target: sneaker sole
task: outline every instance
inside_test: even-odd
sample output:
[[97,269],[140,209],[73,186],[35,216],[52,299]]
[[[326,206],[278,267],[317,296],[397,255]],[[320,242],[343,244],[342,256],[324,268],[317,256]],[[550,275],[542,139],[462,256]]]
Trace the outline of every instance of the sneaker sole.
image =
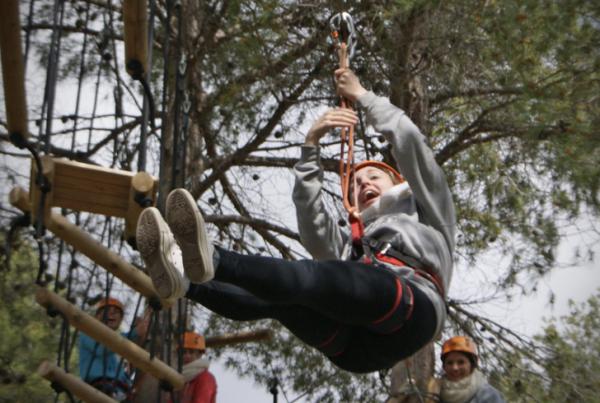
[[176,275],[176,270],[166,257],[170,252],[169,248],[174,245],[169,245],[168,232],[168,228],[162,217],[157,209],[151,207],[143,210],[139,217],[136,233],[136,241],[139,252],[146,265],[146,268],[156,290],[158,295],[163,299],[167,299],[175,295],[179,284]]
[[214,269],[212,266],[212,255],[207,237],[205,223],[203,218],[197,207],[194,199],[188,192],[182,189],[176,189],[169,194],[166,203],[166,219],[182,252],[184,270],[187,277],[194,283],[202,283],[211,280],[214,276]]

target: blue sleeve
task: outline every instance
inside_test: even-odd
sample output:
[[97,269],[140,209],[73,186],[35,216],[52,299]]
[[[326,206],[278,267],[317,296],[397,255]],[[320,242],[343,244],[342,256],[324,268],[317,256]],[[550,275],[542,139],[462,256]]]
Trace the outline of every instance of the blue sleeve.
[[80,332],[79,337],[79,374],[81,379],[87,380],[89,373],[92,369],[90,364],[94,359],[94,346],[96,342],[84,333]]

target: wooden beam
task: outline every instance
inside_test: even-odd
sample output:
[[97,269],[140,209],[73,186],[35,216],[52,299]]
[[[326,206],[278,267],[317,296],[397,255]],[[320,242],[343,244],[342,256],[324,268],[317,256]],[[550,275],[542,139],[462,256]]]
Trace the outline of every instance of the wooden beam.
[[12,142],[18,147],[23,148],[29,136],[27,117],[26,97],[24,79],[24,65],[22,56],[21,35],[21,28],[19,12],[19,0],[1,0],[0,5],[0,44],[5,103],[8,131]]
[[43,287],[39,287],[36,292],[35,300],[41,305],[47,308],[52,308],[58,310],[68,320],[70,324],[91,337],[98,342],[102,344],[112,351],[126,358],[132,365],[164,382],[168,382],[175,390],[179,390],[183,388],[185,382],[183,376],[174,369],[156,358],[150,358],[150,354],[139,346],[121,335],[104,324],[58,295]]
[[125,52],[125,62],[128,73],[135,79],[139,79],[143,77],[147,71],[148,39],[147,35],[148,27],[147,3],[146,0],[123,0],[123,7],[124,32]]
[[[46,228],[92,260],[120,279],[126,284],[147,298],[154,298],[160,301],[163,307],[167,308],[174,304],[174,300],[160,299],[152,283],[150,277],[137,268],[126,261],[117,254],[103,245],[86,232],[71,222],[61,214],[51,212],[45,215],[45,224]],[[11,190],[9,197],[12,205],[26,212],[31,210],[28,194],[24,189],[17,187]]]
[[257,341],[269,340],[272,336],[272,332],[267,329],[260,329],[262,330],[225,334],[211,337],[207,337],[205,340],[207,348],[214,348],[221,347],[227,345]]
[[118,402],[72,374],[66,372],[61,368],[47,361],[43,361],[38,368],[37,373],[51,382],[55,382],[59,384],[81,400],[88,403],[116,403]]

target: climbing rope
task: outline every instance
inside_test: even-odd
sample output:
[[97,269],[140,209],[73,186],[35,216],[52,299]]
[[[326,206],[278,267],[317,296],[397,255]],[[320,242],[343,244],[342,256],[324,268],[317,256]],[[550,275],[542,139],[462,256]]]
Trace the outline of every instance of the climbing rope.
[[[343,204],[349,215],[349,221],[351,226],[352,242],[355,250],[362,250],[362,237],[364,233],[364,225],[360,217],[357,206],[358,204],[358,193],[350,191],[356,188],[354,153],[354,126],[340,128],[341,143],[339,171],[341,182],[341,191]],[[341,12],[333,16],[330,20],[331,35],[338,53],[339,63],[339,68],[348,68],[350,60],[354,54],[356,42],[356,36],[354,24],[351,16],[346,12]],[[340,108],[354,109],[352,102],[344,97],[340,97]]]
[[[354,126],[348,128],[343,127],[340,134],[341,138],[340,163],[339,168],[342,190],[342,195],[344,206],[350,215],[355,214],[357,196],[353,195],[353,200],[349,201],[350,180],[352,180],[354,172]],[[355,38],[354,25],[351,17],[347,12],[335,14],[330,20],[331,35],[335,42],[339,60],[339,68],[348,68],[350,60],[354,52],[354,36]],[[353,110],[352,102],[344,97],[340,97],[340,107]]]

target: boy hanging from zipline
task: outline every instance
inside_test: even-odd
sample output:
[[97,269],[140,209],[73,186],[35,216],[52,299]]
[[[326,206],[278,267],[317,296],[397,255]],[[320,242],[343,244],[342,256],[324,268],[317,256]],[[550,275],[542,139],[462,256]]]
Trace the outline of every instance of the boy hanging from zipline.
[[454,205],[444,174],[419,130],[403,111],[394,106],[386,99],[366,90],[351,69],[341,68],[335,72],[338,94],[364,109],[369,123],[389,141],[398,170],[378,161],[365,161],[356,166],[350,191],[356,217],[365,229],[353,238],[343,231],[325,209],[322,197],[323,168],[320,163],[319,140],[333,128],[351,128],[358,121],[356,112],[345,108],[329,109],[313,124],[302,147],[300,159],[294,168],[296,179],[293,195],[302,243],[315,259],[311,260],[289,261],[279,258],[239,254],[212,245],[201,214],[193,197],[185,189],[176,189],[169,194],[166,204],[166,222],[156,208],[146,208],[138,220],[137,245],[160,298],[179,298],[184,296],[227,318],[238,320],[276,319],[304,342],[318,349],[340,368],[355,372],[368,372],[388,368],[413,354],[432,340],[440,331],[446,316],[445,295],[452,273],[455,225]]

